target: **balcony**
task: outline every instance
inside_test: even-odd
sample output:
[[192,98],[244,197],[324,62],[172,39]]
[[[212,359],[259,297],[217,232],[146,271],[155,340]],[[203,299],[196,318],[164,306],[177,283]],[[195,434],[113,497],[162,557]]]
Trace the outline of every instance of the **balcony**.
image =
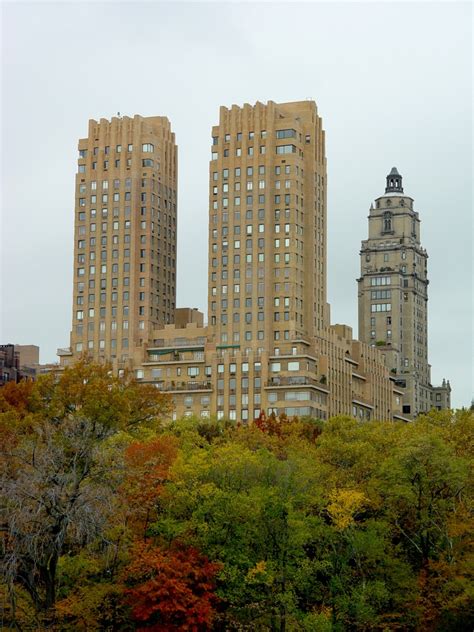
[[158,363],[163,364],[186,363],[203,363],[205,360],[204,353],[200,351],[195,351],[191,356],[192,350],[188,349],[185,351],[179,352],[174,349],[170,349],[165,351],[161,351],[157,353],[149,352],[148,359],[142,364],[147,365]]
[[308,386],[313,387],[326,393],[330,391],[322,383],[315,379],[308,376],[303,376],[299,375],[297,376],[283,376],[273,377],[268,380],[266,384],[266,388],[284,387],[293,386],[291,387]]
[[71,348],[58,348],[57,351],[57,355],[61,357],[62,356],[72,356],[72,352]]
[[191,348],[204,347],[206,340],[205,336],[192,339],[188,338],[177,338],[168,340],[164,339],[155,339],[152,346],[151,344],[147,351],[151,351],[155,348],[165,349],[170,349],[186,347]]
[[373,409],[374,407],[372,401],[353,392],[352,395],[352,403],[357,404],[366,408]]
[[183,392],[190,391],[188,392],[201,391],[212,391],[212,386],[210,381],[203,381],[199,382],[186,382],[168,383],[164,384],[159,388],[164,392]]

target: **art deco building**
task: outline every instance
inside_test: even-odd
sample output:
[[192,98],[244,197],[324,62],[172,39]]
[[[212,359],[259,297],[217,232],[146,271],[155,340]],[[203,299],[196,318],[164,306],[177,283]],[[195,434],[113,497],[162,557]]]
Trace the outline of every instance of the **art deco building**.
[[328,308],[326,300],[326,168],[324,131],[314,101],[278,104],[274,103],[226,107],[221,107],[219,125],[212,129],[212,156],[210,168],[209,269],[209,320],[219,344],[235,345],[241,349],[265,348],[272,351],[296,336],[311,336],[328,324]]
[[352,339],[351,328],[339,325],[330,327],[326,290],[326,167],[324,131],[314,101],[277,104],[271,102],[220,109],[219,125],[212,129],[209,214],[209,324],[204,326],[200,315],[190,311],[191,318],[155,330],[141,366],[136,369],[137,379],[152,382],[173,396],[177,416],[195,414],[206,418],[211,414],[245,422],[252,421],[261,412],[324,418],[334,414],[344,413],[364,418],[392,419],[400,416],[401,392],[390,377],[378,350]]
[[434,391],[431,382],[428,358],[428,302],[427,253],[420,243],[420,221],[418,212],[414,208],[414,199],[404,193],[402,177],[394,166],[387,178],[385,193],[376,199],[369,212],[369,238],[361,243],[361,276],[358,280],[359,320],[359,340],[381,350],[386,365],[396,379],[397,385],[403,389],[403,413],[411,418],[434,407],[450,407],[449,381]]
[[96,359],[107,359],[119,365],[127,365],[135,348],[150,340],[152,329],[174,321],[176,288],[177,146],[167,117],[144,117],[136,115],[132,118],[116,116],[110,120],[90,120],[87,138],[79,140],[78,170],[76,178],[74,238],[74,278],[71,347],[58,350],[63,365],[84,353]]

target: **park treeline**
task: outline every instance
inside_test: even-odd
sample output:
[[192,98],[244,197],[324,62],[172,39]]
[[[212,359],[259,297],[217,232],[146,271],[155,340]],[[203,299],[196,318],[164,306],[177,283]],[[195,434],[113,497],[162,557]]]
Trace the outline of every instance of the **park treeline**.
[[449,632],[471,630],[474,625],[472,479],[473,412],[468,410],[431,412],[410,423],[383,421],[360,422],[342,415],[325,422],[312,419],[261,418],[249,427],[224,421],[187,418],[170,423],[171,401],[152,386],[113,376],[109,367],[83,362],[60,373],[0,388],[0,475],[1,572],[0,617],[2,629],[70,631],[190,630],[339,632],[353,630]]

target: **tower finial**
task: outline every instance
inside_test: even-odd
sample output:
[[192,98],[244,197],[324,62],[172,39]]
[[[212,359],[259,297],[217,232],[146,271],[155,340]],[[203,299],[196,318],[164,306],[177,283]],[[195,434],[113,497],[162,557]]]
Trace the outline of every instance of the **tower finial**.
[[396,167],[392,167],[391,172],[387,175],[386,180],[386,186],[385,193],[403,193],[402,178],[398,171]]

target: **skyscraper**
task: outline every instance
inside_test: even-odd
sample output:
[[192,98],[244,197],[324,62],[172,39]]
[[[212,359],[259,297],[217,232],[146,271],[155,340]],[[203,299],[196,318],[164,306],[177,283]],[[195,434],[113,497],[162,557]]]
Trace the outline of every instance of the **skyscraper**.
[[212,128],[212,154],[210,166],[209,279],[208,314],[218,344],[236,345],[240,349],[265,349],[277,354],[280,348],[300,336],[310,336],[328,324],[328,309],[326,295],[326,174],[325,141],[321,118],[313,101],[276,104],[270,101],[266,104],[221,107],[219,125]]
[[177,149],[169,121],[166,117],[142,117],[137,115],[132,118],[116,116],[109,120],[89,120],[89,137],[79,140],[78,170],[76,178],[74,241],[74,277],[71,346],[69,350],[58,350],[65,364],[69,355],[77,356],[85,352],[94,358],[114,361],[118,366],[127,364],[135,348],[148,341],[153,329],[174,320],[176,288],[177,176]]
[[351,327],[330,324],[326,285],[327,273],[326,174],[325,137],[314,101],[277,104],[273,102],[220,108],[219,125],[213,127],[210,168],[209,222],[208,325],[199,310],[186,308],[176,310],[176,146],[166,117],[115,118],[89,122],[89,138],[80,140],[76,188],[73,317],[70,348],[58,350],[62,366],[76,360],[85,352],[95,359],[111,361],[116,371],[133,368],[137,380],[151,383],[173,396],[176,416],[194,415],[252,422],[261,412],[323,418],[342,413],[365,419],[403,419],[400,400],[403,393],[388,372],[379,350],[353,339]]
[[[414,199],[404,193],[402,177],[394,166],[386,179],[385,193],[376,199],[369,212],[369,238],[362,242],[361,255],[361,276],[358,280],[359,320],[359,337],[361,341],[379,348],[384,357],[386,365],[404,392],[403,403],[403,414],[410,416],[415,416],[437,405],[437,396],[443,388],[438,386],[436,395],[431,384],[430,367],[428,360],[428,302],[427,253],[420,243],[420,221],[418,212],[414,208]],[[449,393],[443,393],[443,402],[449,402]],[[448,381],[443,387],[450,390]]]
[[325,137],[315,103],[311,101],[277,104],[270,101],[266,104],[221,107],[219,124],[212,129],[209,212],[209,323],[204,327],[201,314],[185,309],[175,324],[156,329],[144,352],[143,364],[135,369],[137,379],[151,382],[174,397],[176,416],[192,414],[250,422],[262,412],[325,418],[341,412],[363,418],[391,419],[399,416],[400,397],[378,351],[352,339],[351,328],[341,325],[330,326],[326,290],[326,176]]

